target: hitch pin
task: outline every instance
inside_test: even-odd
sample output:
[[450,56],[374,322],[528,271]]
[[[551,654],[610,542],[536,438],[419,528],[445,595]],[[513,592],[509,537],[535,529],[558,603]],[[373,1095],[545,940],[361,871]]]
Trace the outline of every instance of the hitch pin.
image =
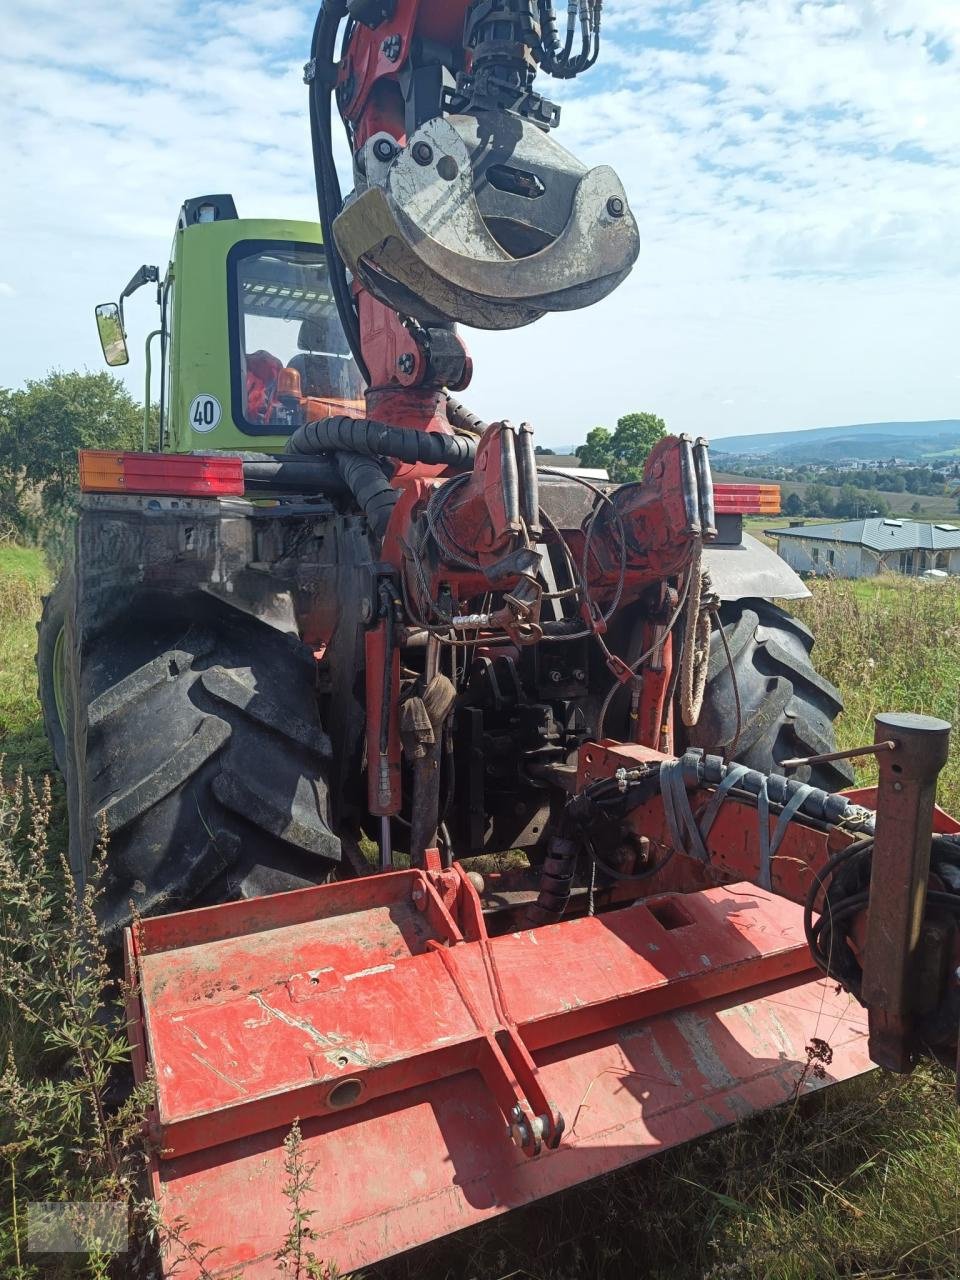
[[795,769],[800,767],[856,758],[895,750],[898,744],[892,740],[885,740],[874,744],[856,748],[806,757],[788,759],[780,762],[779,767],[785,769]]

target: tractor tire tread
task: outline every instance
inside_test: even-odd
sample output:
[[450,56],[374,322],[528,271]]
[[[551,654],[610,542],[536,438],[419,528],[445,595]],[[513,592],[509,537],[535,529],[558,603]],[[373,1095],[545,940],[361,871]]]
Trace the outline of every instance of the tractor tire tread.
[[326,774],[331,752],[315,693],[315,661],[298,637],[220,602],[201,601],[199,616],[183,618],[132,614],[89,633],[66,654],[78,709],[69,728],[66,776],[71,803],[71,866],[81,887],[90,876],[104,825],[109,836],[96,908],[107,946],[116,949],[134,913],[151,914],[289,890],[327,881],[341,858],[340,842],[331,829]]
[[[737,761],[766,774],[780,772],[780,761],[791,757],[821,755],[836,750],[834,722],[844,705],[837,688],[814,668],[810,655],[815,637],[803,623],[767,600],[748,599],[724,604],[719,614],[729,645],[741,701],[742,724],[734,755]],[[698,725],[687,731],[687,744],[722,754],[731,745],[736,733],[736,709],[728,657],[717,629],[711,637],[704,705]],[[846,762],[830,762],[794,771],[791,776],[828,791],[840,790],[852,784],[854,772]]]

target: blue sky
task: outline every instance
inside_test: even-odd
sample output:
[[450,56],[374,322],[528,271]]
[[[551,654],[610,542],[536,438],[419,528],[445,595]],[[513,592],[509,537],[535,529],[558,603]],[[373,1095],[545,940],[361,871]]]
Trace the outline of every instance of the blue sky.
[[[942,0],[606,0],[607,37],[598,68],[571,86],[542,79],[542,91],[564,105],[559,139],[588,164],[612,163],[624,181],[642,232],[641,260],[628,282],[604,304],[512,333],[468,335],[478,369],[468,399],[483,416],[532,420],[543,443],[565,444],[633,409],[655,409],[673,429],[713,435],[862,421],[960,416],[960,2]],[[176,3],[7,0],[0,58],[0,162],[0,385],[15,385],[54,366],[100,368],[91,306],[115,294],[141,262],[165,263],[177,211],[183,196],[232,190],[242,215],[315,216],[302,71],[315,12],[312,3]],[[145,290],[129,307],[131,339],[144,335],[155,316]],[[139,394],[144,368],[136,357],[127,374]]]

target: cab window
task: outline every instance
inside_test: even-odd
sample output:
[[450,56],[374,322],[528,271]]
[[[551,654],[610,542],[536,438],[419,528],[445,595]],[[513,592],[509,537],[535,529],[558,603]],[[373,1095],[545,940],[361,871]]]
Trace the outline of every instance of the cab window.
[[364,411],[364,386],[341,326],[329,282],[325,257],[320,246],[262,245],[237,247],[232,256],[235,334],[231,343],[234,361],[233,380],[243,430],[253,434],[285,434],[307,421],[340,413],[359,417]]

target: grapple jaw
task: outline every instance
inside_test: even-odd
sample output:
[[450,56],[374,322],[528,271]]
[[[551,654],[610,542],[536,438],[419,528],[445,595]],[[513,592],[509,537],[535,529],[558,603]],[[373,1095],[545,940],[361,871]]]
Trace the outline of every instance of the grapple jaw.
[[[284,1140],[298,1118],[312,1187],[306,1198],[316,1254],[346,1272],[637,1160],[801,1093],[867,1069],[866,1021],[857,1003],[813,970],[799,907],[747,884],[657,896],[611,913],[490,937],[475,888],[458,868],[442,871],[434,860],[427,870],[404,871],[140,922],[127,936],[127,962],[134,987],[130,1013],[137,1074],[156,1078],[154,1190],[165,1221],[186,1223],[190,1238],[217,1252],[203,1264],[211,1276],[273,1277],[276,1253],[289,1228],[290,1206],[284,1195]],[[171,1243],[165,1263],[181,1277],[201,1273]],[[814,1061],[819,1042],[830,1042],[830,1062]]]
[[589,171],[538,127],[509,113],[485,111],[425,122],[400,149],[385,135],[376,135],[364,145],[356,193],[333,223],[337,246],[350,270],[380,302],[427,325],[458,323],[484,329],[511,329],[531,323],[548,312],[578,309],[601,300],[625,279],[639,254],[639,233],[621,182],[612,169],[603,165]]

